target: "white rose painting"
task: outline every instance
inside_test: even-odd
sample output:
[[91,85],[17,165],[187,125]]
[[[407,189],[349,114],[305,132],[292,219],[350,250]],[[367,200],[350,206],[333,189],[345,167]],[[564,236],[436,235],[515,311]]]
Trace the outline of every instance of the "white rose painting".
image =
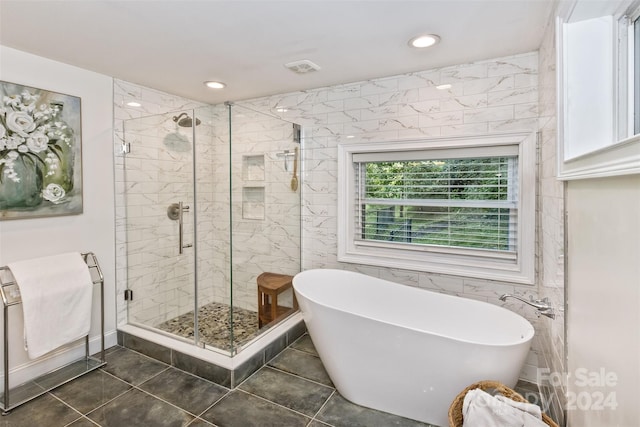
[[0,220],[34,218],[82,213],[81,121],[81,98],[36,88],[0,81]]

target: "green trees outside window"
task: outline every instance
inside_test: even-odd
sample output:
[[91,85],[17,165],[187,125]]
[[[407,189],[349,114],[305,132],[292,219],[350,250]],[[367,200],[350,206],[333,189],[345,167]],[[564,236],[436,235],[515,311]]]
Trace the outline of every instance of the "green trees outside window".
[[416,245],[431,245],[466,248],[477,248],[500,251],[513,251],[515,244],[515,229],[517,222],[517,157],[474,158],[356,163],[361,213],[358,218],[361,233],[360,240],[369,240],[404,243]]

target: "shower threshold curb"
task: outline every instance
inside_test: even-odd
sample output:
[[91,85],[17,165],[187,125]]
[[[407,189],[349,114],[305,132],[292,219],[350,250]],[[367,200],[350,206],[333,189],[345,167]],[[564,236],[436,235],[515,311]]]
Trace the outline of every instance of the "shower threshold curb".
[[234,356],[210,349],[197,347],[193,344],[137,326],[128,324],[118,327],[118,344],[124,347],[138,352],[192,374],[229,388],[233,388],[269,361],[306,332],[306,328],[301,313],[297,312],[271,328],[247,344],[241,347],[239,352]]

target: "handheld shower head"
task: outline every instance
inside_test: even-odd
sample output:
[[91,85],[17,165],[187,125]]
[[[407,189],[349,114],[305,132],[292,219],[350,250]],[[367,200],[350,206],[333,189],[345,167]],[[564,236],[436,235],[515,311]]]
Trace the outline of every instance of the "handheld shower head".
[[[186,113],[185,114],[184,112],[179,115],[173,117],[173,121],[177,123],[178,126],[183,127],[192,127],[193,125],[193,121],[191,117]],[[200,119],[196,118],[196,126],[200,125],[201,123]]]

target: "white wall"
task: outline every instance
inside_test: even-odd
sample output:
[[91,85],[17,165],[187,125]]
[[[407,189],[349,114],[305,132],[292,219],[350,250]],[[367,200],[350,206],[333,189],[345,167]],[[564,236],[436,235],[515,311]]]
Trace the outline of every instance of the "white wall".
[[[8,262],[71,251],[95,252],[105,275],[105,330],[109,337],[108,345],[115,345],[115,262],[113,166],[112,143],[113,134],[112,91],[112,78],[5,47],[0,45],[0,80],[54,91],[81,97],[82,114],[82,146],[84,211],[81,215],[49,218],[5,221],[0,221],[0,264],[5,266]],[[15,381],[25,380],[30,376],[41,373],[75,358],[72,352],[58,351],[34,363],[30,362],[22,346],[22,312],[15,306],[10,316],[12,334],[10,338],[10,365],[15,374]],[[99,335],[99,293],[94,292],[94,313],[90,335],[97,339]]]
[[616,32],[613,16],[603,16],[597,18],[563,24],[564,100],[564,115],[563,148],[564,160],[571,159],[609,145],[614,139],[614,97],[611,93],[614,89],[614,48],[617,43],[613,40]]
[[537,337],[540,350],[538,381],[541,386],[545,405],[549,408],[549,413],[556,422],[562,424],[564,417],[563,413],[565,389],[563,384],[552,384],[544,380],[549,372],[560,373],[566,372],[565,354],[564,275],[564,190],[563,183],[557,179],[557,119],[556,102],[558,97],[556,79],[556,39],[554,15],[551,14],[539,52],[539,98],[540,156],[538,206],[538,284],[540,297],[549,299],[556,310],[556,319],[541,318]]
[[[568,364],[568,402],[567,413],[568,425],[584,427],[597,426],[636,426],[640,419],[640,407],[637,402],[640,391],[640,174],[611,178],[570,181],[567,188],[568,236],[568,278],[567,339],[569,359]],[[612,395],[619,406],[614,408],[606,403],[615,401],[599,399],[601,394],[605,399]],[[593,380],[590,386],[581,385],[585,373]],[[612,379],[608,384],[601,382],[601,370]]]

